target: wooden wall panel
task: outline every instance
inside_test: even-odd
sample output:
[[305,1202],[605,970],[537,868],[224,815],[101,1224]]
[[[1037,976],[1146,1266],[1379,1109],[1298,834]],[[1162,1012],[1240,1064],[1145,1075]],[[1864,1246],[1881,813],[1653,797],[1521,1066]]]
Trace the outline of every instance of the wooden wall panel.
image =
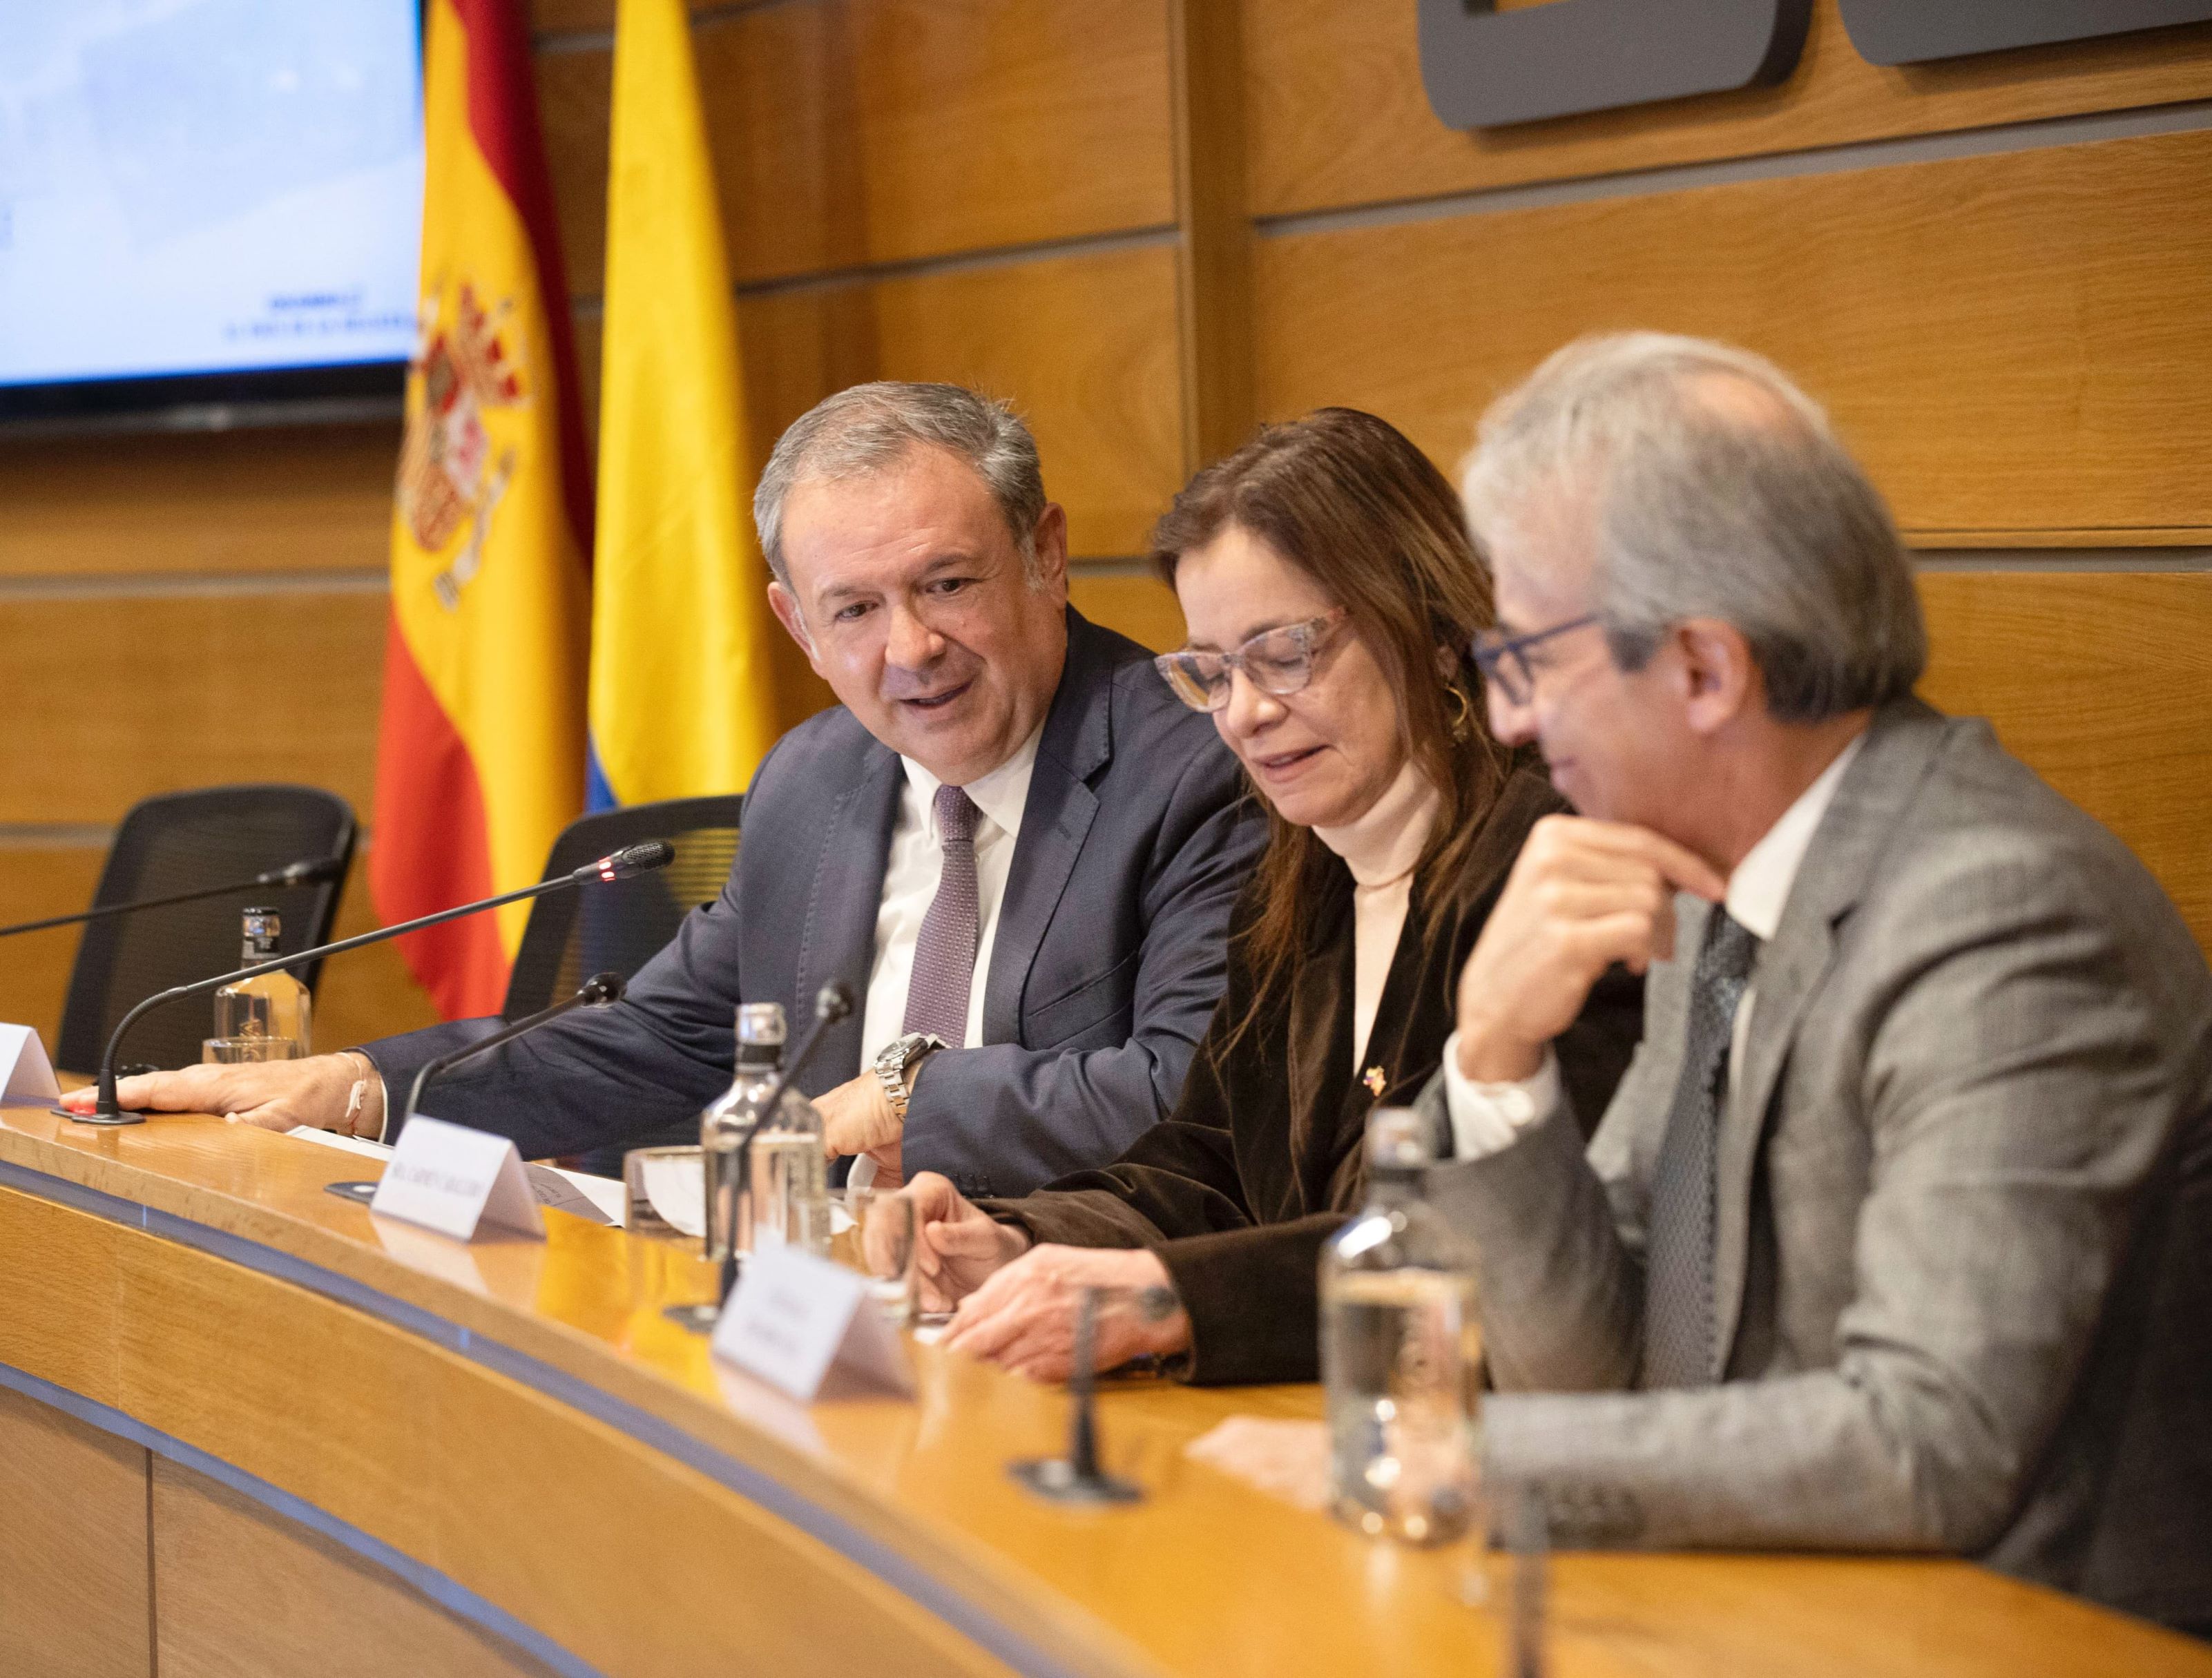
[[1398,423],[1447,467],[1462,457],[1487,401],[1561,344],[1589,330],[1638,326],[1718,336],[1771,355],[1826,402],[1921,545],[2012,544],[2037,530],[2102,544],[2204,539],[2212,505],[2212,216],[2177,210],[2212,201],[2212,133],[2189,134],[1261,240],[1257,331],[1261,411],[1273,418],[1332,401],[1368,407]]
[[145,1450],[83,1425],[56,1409],[0,1388],[0,1672],[36,1678],[150,1678],[147,1454]]
[[2212,623],[2212,573],[1924,572],[1920,586],[1930,630],[1931,663],[1922,692],[1946,711],[1990,717],[2002,740],[2067,796],[2115,830],[2160,879],[2209,952],[2212,951],[2212,645],[2203,627]]
[[702,22],[694,33],[703,95],[710,118],[734,274],[744,280],[1101,234],[1174,222],[1166,9],[1160,0],[810,0],[739,10]]
[[[693,42],[734,277],[741,282],[1163,226],[1175,222],[1166,12],[1155,0],[795,0],[716,15],[697,26]],[[603,291],[612,52],[594,39],[538,52],[537,76],[570,292],[580,298]]]
[[1185,637],[1185,624],[1173,591],[1150,575],[1088,573],[1078,567],[1071,579],[1071,603],[1085,616],[1159,653],[1179,648]]
[[387,598],[382,593],[285,593],[261,596],[105,597],[11,599],[0,612],[0,661],[11,726],[0,743],[0,823],[107,823],[145,794],[222,782],[267,779],[320,784],[346,797],[368,819]]
[[[0,847],[0,925],[78,911],[89,905],[106,854],[105,846],[29,844]],[[11,938],[0,946],[0,1020],[33,1027],[51,1055],[56,1047],[69,976],[82,935],[80,927],[65,927]]]
[[135,434],[0,441],[0,575],[384,569],[388,562],[393,478],[400,441],[394,423],[179,435]]
[[611,48],[595,45],[584,48],[562,47],[536,53],[534,65],[540,112],[567,283],[572,297],[597,297],[604,288],[612,60]]
[[1508,185],[2172,102],[2212,96],[2212,25],[2193,26],[1902,69],[1871,66],[1851,47],[1833,0],[1818,0],[1803,58],[1784,85],[1472,133],[1447,130],[1431,112],[1422,88],[1413,6],[1377,7],[1371,0],[1243,0],[1250,167],[1255,212],[1269,215]]
[[830,392],[866,378],[955,380],[1014,400],[1036,433],[1048,491],[1068,508],[1074,551],[1087,556],[1139,553],[1152,521],[1182,482],[1173,252],[1164,246],[760,294],[746,297],[741,316],[752,436],[763,453],[789,422]]
[[158,1457],[153,1463],[153,1515],[159,1622],[159,1671],[168,1678],[289,1678],[311,1672],[321,1678],[381,1678],[400,1673],[450,1675],[450,1678],[535,1678],[550,1670],[514,1646],[457,1618],[391,1573],[204,1475]]

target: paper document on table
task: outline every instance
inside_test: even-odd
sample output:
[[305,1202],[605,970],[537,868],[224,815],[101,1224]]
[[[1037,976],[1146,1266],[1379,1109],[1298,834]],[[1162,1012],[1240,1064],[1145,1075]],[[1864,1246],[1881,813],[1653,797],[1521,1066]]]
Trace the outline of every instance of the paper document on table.
[[624,1185],[619,1181],[534,1163],[526,1165],[526,1173],[541,1206],[565,1212],[591,1222],[622,1227],[624,1221]]
[[391,1146],[366,1138],[344,1135],[309,1126],[297,1126],[282,1134],[299,1140],[380,1160],[387,1160],[394,1151]]
[[683,1235],[696,1238],[704,1235],[704,1180],[702,1156],[696,1151],[648,1156],[642,1167],[642,1188],[653,1212]]

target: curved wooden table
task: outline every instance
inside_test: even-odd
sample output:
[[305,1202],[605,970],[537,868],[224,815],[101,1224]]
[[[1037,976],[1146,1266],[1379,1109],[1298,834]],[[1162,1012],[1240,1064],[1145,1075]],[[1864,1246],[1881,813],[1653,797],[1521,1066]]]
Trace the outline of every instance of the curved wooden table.
[[[1498,1626],[1462,1598],[1471,1558],[1378,1547],[1184,1458],[1183,1444],[1229,1414],[1318,1414],[1314,1389],[1203,1391],[1148,1383],[1117,1386],[1101,1401],[1107,1459],[1148,1492],[1133,1509],[1075,1513],[1033,1501],[1005,1473],[1009,1458],[1056,1451],[1065,1435],[1065,1396],[918,1345],[919,1401],[848,1397],[800,1408],[717,1364],[659,1308],[709,1293],[708,1270],[678,1246],[548,1213],[550,1238],[457,1243],[380,1219],[323,1190],[374,1165],[300,1140],[193,1116],[102,1131],[19,1106],[0,1110],[0,1672],[251,1672],[1275,1674],[1496,1670]],[[2212,1650],[1956,1561],[1818,1558],[1565,1555],[1553,1565],[1551,1658],[1559,1675],[2212,1675]]]

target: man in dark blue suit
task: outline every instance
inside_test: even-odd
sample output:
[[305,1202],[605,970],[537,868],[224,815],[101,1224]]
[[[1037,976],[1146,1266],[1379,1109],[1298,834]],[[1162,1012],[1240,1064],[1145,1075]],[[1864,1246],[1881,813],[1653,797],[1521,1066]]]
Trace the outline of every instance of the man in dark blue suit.
[[[737,1005],[780,1001],[800,1029],[822,983],[847,980],[862,1006],[830,1031],[800,1081],[821,1108],[832,1153],[869,1157],[881,1177],[935,1170],[973,1194],[1020,1195],[1057,1176],[1110,1159],[1170,1108],[1222,987],[1228,910],[1264,841],[1264,823],[1207,719],[1176,701],[1137,644],[1087,622],[1067,605],[1066,517],[1045,499],[1033,441],[1004,406],[952,386],[878,384],[841,392],[797,422],[777,445],[755,503],[777,615],[843,702],[785,735],[761,766],[745,801],[740,858],[718,902],[695,913],[613,1007],[578,1012],[439,1079],[437,1116],[514,1137],[526,1155],[562,1153],[651,1134],[693,1115],[729,1082]],[[290,1065],[191,1068],[125,1083],[128,1103],[381,1134],[385,1089],[405,1090],[417,1067],[485,1029],[461,1021]]]

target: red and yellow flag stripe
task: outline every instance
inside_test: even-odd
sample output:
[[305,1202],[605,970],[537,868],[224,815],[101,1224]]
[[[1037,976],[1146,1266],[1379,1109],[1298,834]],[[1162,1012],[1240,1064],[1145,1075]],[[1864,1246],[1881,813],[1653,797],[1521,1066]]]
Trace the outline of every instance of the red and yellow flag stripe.
[[[375,905],[387,924],[536,880],[555,836],[582,808],[591,526],[590,477],[580,411],[565,285],[520,0],[432,0],[425,55],[426,171],[418,349],[410,373],[392,536],[392,594],[371,866]],[[414,934],[403,945],[410,965],[448,1018],[496,1012],[527,912],[522,905]]]

